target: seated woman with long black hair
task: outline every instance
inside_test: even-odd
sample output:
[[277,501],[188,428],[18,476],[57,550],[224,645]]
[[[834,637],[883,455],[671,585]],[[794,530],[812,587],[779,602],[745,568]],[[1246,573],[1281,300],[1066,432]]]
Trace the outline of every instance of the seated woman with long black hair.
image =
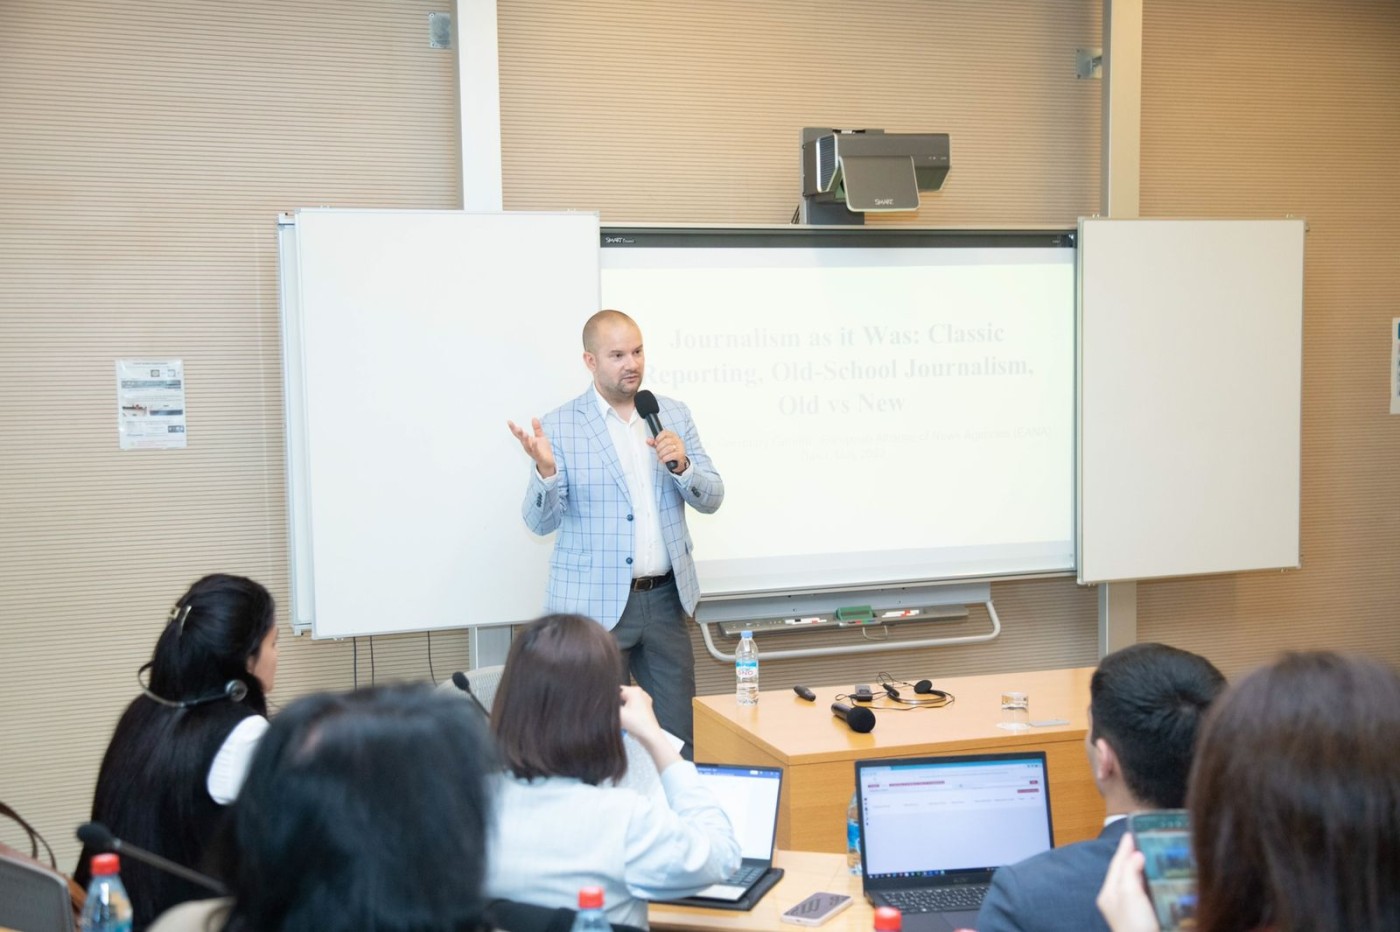
[[[122,715],[104,757],[97,780],[91,818],[106,825],[117,838],[187,866],[199,868],[229,804],[237,795],[256,745],[268,727],[266,694],[274,687],[278,656],[274,600],[264,586],[241,576],[218,574],[199,579],[176,602],[158,639],[152,659],[138,674],[141,691]],[[135,930],[146,927],[157,915],[174,904],[208,895],[206,890],[127,858],[122,865],[122,877],[132,901]],[[81,885],[88,884],[92,851],[84,848],[74,877]]]
[[[605,911],[611,923],[647,927],[647,900],[686,896],[726,877],[740,866],[739,847],[726,815],[658,725],[648,695],[637,687],[619,687],[622,659],[613,637],[593,620],[577,615],[550,615],[528,624],[513,639],[493,706],[492,724],[508,773],[501,778],[496,821],[488,854],[487,894],[552,907],[575,907],[580,887],[597,885],[604,889]],[[623,729],[643,745],[659,771],[666,804],[615,784],[626,772]]]
[[490,817],[490,787],[498,762],[483,717],[467,703],[425,687],[402,685],[303,697],[279,713],[257,751],[246,784],[215,847],[214,860],[229,889],[229,898],[184,904],[162,916],[152,932],[355,932],[471,932],[485,927],[481,882],[486,858],[485,839]]

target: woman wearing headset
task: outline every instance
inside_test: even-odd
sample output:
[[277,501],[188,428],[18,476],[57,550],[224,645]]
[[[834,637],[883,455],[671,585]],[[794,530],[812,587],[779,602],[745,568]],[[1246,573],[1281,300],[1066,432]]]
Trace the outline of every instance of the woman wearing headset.
[[[119,721],[101,765],[93,801],[92,820],[106,825],[118,839],[198,870],[228,805],[237,795],[258,740],[268,727],[266,695],[274,687],[278,654],[273,598],[262,585],[241,576],[214,574],[196,581],[172,608],[150,662],[137,674],[141,689]],[[209,895],[207,891],[128,858],[122,862],[122,878],[133,903],[135,931],[142,929],[173,904]],[[83,849],[74,879],[86,886],[92,850]],[[140,682],[148,670],[149,682]]]

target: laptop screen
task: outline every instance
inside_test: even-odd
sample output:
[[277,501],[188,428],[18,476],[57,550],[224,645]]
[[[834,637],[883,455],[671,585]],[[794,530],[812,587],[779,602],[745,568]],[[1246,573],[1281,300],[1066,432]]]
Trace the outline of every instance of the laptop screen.
[[733,765],[697,764],[696,768],[703,784],[715,795],[728,817],[740,844],[742,857],[747,860],[771,861],[775,839],[782,769]]
[[1051,848],[1052,836],[1045,759],[1042,752],[856,762],[862,821],[863,868],[867,880],[948,877],[965,872],[983,873]]

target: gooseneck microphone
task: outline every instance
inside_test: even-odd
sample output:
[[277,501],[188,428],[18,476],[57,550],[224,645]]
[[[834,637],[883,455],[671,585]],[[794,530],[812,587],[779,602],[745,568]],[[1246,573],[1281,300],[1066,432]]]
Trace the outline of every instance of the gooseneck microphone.
[[491,715],[484,705],[471,689],[469,678],[461,670],[453,673],[451,679],[453,684],[470,698],[483,715],[489,720]]
[[869,733],[875,727],[876,721],[874,713],[869,709],[859,706],[854,706],[837,701],[832,704],[831,709],[834,716],[843,720],[852,731],[858,733]]
[[124,842],[114,836],[104,824],[97,822],[88,822],[79,826],[76,833],[79,840],[96,852],[115,852],[197,885],[204,887],[222,896],[228,894],[224,885],[210,877],[138,847]]
[[[637,413],[645,419],[654,438],[663,430],[659,417],[659,404],[654,394],[648,390],[639,390],[634,397],[634,404]],[[679,464],[677,460],[668,460],[666,464],[669,470],[674,473],[677,469]]]

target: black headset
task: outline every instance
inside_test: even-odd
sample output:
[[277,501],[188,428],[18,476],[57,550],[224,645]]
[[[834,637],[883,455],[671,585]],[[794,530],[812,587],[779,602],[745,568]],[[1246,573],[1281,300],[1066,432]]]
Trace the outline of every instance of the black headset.
[[137,680],[143,694],[148,698],[164,706],[179,709],[186,709],[208,703],[226,700],[237,703],[245,699],[248,692],[248,686],[243,680],[235,679],[228,680],[221,691],[189,700],[170,700],[155,694],[142,679],[142,674],[153,665],[149,662],[138,669]]
[[[931,681],[927,679],[922,679],[913,684],[903,681],[894,681],[888,673],[880,672],[877,677],[887,697],[891,700],[909,706],[938,708],[952,703],[956,698],[950,693],[933,688]],[[896,684],[912,690],[915,696],[911,697],[904,696]]]

